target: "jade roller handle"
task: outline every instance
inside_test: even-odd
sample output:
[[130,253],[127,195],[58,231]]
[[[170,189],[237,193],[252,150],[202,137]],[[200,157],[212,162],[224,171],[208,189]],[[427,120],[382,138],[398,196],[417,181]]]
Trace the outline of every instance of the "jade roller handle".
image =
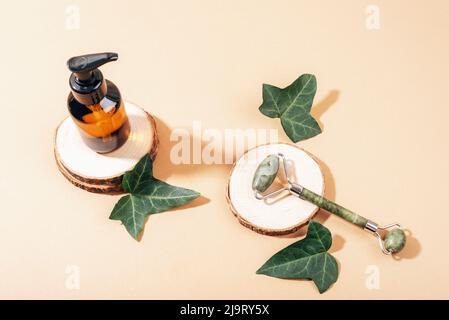
[[291,187],[291,191],[296,194],[302,199],[310,202],[314,204],[320,208],[324,209],[342,218],[347,221],[352,223],[359,227],[364,229],[369,221],[368,219],[353,212],[321,196],[306,188],[293,184]]

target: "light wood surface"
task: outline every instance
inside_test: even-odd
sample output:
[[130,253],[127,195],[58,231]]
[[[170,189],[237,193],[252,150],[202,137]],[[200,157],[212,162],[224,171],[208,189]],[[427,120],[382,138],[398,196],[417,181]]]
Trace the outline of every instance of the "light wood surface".
[[[252,179],[258,165],[267,155],[282,153],[288,161],[291,179],[320,195],[324,194],[324,178],[318,163],[305,151],[295,145],[283,144],[269,144],[254,148],[246,152],[234,165],[229,178],[227,198],[230,208],[241,224],[257,232],[268,235],[283,235],[293,233],[306,224],[318,210],[317,206],[302,200],[285,192],[271,199],[263,200],[256,199],[252,187]],[[273,191],[285,185],[285,178],[282,160],[276,181],[265,193]]]
[[121,183],[123,175],[126,171],[131,170],[138,161],[147,153],[155,157],[158,145],[158,140],[156,128],[156,124],[153,117],[144,110],[129,102],[125,102],[125,106],[129,121],[131,130],[128,138],[124,145],[110,153],[104,154],[99,154],[88,147],[82,140],[79,132],[73,120],[69,117],[64,120],[58,127],[55,132],[54,152],[57,165],[62,174],[74,185],[90,192],[110,194],[116,194],[122,191]]

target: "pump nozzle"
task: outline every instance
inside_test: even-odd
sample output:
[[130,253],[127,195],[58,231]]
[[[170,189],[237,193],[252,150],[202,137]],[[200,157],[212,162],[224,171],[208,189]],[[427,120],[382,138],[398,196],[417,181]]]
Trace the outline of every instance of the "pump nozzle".
[[67,62],[68,67],[72,73],[69,80],[69,84],[73,94],[78,101],[86,105],[89,105],[97,103],[104,97],[107,89],[106,83],[101,72],[98,68],[104,64],[118,59],[118,53],[106,52],[104,53],[99,53],[83,55],[70,58]]
[[67,63],[69,70],[73,72],[78,80],[83,81],[90,79],[92,75],[92,71],[104,64],[118,59],[118,53],[107,52],[105,53],[100,53],[83,55],[70,58]]

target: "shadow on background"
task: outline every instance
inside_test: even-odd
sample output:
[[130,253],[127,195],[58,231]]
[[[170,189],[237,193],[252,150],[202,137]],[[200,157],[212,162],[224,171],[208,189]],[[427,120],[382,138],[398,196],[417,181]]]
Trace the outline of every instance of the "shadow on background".
[[338,90],[331,90],[325,98],[319,102],[313,105],[312,109],[311,110],[311,114],[315,119],[318,123],[322,131],[324,127],[320,119],[323,114],[338,100],[340,93]]
[[[207,170],[219,168],[227,173],[229,172],[231,165],[229,164],[205,164],[202,160],[200,164],[181,164],[177,165],[172,162],[170,158],[170,153],[173,147],[180,142],[176,141],[170,141],[171,129],[164,121],[157,117],[152,116],[155,118],[158,136],[160,140],[158,153],[154,164],[155,168],[155,175],[157,179],[165,180],[172,175],[180,174],[181,175],[200,174],[204,174],[203,172]],[[192,161],[193,154],[192,149],[193,144],[199,142],[196,140],[202,137],[196,137],[191,134],[189,139],[190,147],[190,160]],[[201,141],[201,150],[211,142],[208,141]],[[222,150],[222,155],[224,158],[224,150]]]
[[420,254],[421,250],[421,245],[418,240],[414,237],[409,229],[405,229],[406,239],[406,243],[404,249],[398,253],[397,253],[393,256],[396,260],[411,259],[415,258],[416,257]]
[[[210,202],[211,201],[207,198],[203,196],[199,196],[198,198],[190,202],[180,206],[172,208],[164,212],[164,214],[169,214],[167,213],[179,211],[189,208],[193,208],[204,205]],[[144,235],[146,229],[146,225],[148,221],[153,214],[149,214],[145,219],[144,222],[144,226],[142,231],[139,235],[137,240],[139,243],[142,239]]]

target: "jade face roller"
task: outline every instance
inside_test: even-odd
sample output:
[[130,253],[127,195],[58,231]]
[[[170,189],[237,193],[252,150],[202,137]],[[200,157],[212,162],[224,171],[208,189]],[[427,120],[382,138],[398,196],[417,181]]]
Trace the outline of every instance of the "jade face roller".
[[[343,207],[311,191],[292,180],[289,171],[289,165],[287,160],[282,153],[269,155],[260,163],[255,172],[252,184],[252,188],[257,199],[262,200],[272,198],[284,192],[289,192],[289,193],[314,204],[320,208],[324,209],[369,232],[375,236],[383,253],[389,255],[401,251],[405,245],[406,237],[401,225],[394,223],[382,226]],[[280,165],[280,159],[282,159],[285,176],[287,180],[286,185],[270,193],[264,193],[273,183],[278,173]],[[380,232],[387,232],[383,238]]]

